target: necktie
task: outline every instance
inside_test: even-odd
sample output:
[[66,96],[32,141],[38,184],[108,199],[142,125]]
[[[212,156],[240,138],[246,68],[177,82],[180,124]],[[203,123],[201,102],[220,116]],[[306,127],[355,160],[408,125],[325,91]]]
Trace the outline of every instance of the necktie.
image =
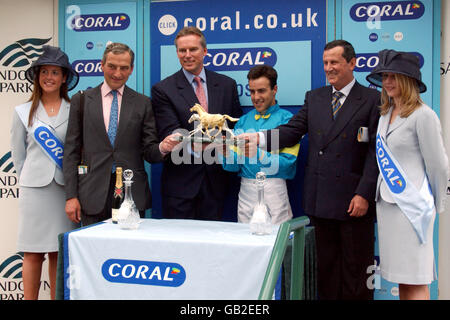
[[113,96],[113,99],[111,107],[109,123],[108,130],[108,136],[112,146],[114,146],[115,137],[116,137],[118,118],[118,103],[117,92],[116,90],[112,90],[111,92]]
[[342,105],[340,101],[340,98],[345,95],[344,94],[338,91],[335,91],[332,96],[332,104],[331,102],[332,107],[333,119],[335,119],[337,115],[337,114],[340,109]]
[[208,108],[206,96],[201,82],[201,78],[197,76],[193,78],[196,83],[196,88],[195,92],[200,104],[204,109],[207,113],[208,112]]

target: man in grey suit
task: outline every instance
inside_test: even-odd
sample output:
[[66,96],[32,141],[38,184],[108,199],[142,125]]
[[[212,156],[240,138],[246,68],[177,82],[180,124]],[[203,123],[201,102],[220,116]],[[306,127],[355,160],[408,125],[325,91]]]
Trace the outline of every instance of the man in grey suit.
[[304,135],[308,133],[308,156],[304,181],[303,207],[315,228],[318,268],[318,291],[319,299],[373,299],[373,292],[367,286],[367,268],[374,263],[374,200],[378,171],[375,155],[375,138],[379,114],[380,97],[377,91],[362,86],[354,79],[353,72],[356,62],[356,56],[352,45],[345,40],[335,40],[325,46],[323,56],[324,70],[330,85],[306,92],[304,107],[286,124],[264,133],[246,135],[250,140],[249,149],[254,150],[256,142],[269,149],[278,148],[276,138],[279,138],[279,148],[295,145]]
[[177,143],[170,136],[160,143],[157,137],[155,121],[150,99],[124,85],[133,71],[134,53],[126,44],[112,43],[106,47],[101,64],[105,81],[97,87],[73,95],[66,138],[63,164],[66,198],[66,213],[72,221],[87,225],[111,218],[112,195],[115,181],[115,168],[131,169],[134,174],[132,188],[133,198],[142,218],[146,209],[151,208],[151,195],[143,160],[150,162],[158,162],[163,160],[163,153],[170,152]]

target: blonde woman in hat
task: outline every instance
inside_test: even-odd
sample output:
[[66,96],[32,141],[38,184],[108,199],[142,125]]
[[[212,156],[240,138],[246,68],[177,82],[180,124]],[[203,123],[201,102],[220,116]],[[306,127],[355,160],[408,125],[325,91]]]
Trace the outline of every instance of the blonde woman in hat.
[[442,139],[440,122],[434,111],[421,100],[420,93],[426,92],[426,86],[421,79],[419,59],[413,54],[391,50],[381,50],[379,54],[379,63],[367,78],[370,83],[382,88],[381,101],[381,115],[378,127],[376,145],[377,160],[380,172],[377,185],[376,200],[381,276],[387,280],[399,284],[400,300],[424,299],[429,299],[428,285],[436,279],[436,274],[433,249],[433,226],[436,213],[444,211],[444,203],[448,177],[448,161]]
[[65,215],[65,199],[63,174],[61,169],[63,150],[70,107],[68,91],[74,88],[78,82],[79,76],[72,68],[66,55],[61,49],[51,46],[43,46],[43,53],[31,66],[26,72],[26,79],[35,85],[29,102],[15,107],[11,132],[11,144],[12,156],[19,182],[20,189],[19,210],[18,250],[24,252],[24,256],[22,273],[25,299],[38,299],[42,264],[45,258],[48,253],[51,298],[55,299],[55,289],[58,248],[58,234],[69,231],[76,227]]

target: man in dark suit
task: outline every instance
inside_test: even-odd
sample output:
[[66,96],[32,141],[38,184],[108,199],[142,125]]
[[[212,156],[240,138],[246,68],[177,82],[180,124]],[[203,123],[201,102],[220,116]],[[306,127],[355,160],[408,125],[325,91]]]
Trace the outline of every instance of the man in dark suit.
[[249,149],[253,149],[256,142],[270,150],[295,145],[304,134],[308,134],[309,144],[308,156],[304,184],[303,207],[315,227],[318,268],[318,294],[320,299],[373,299],[373,293],[366,284],[368,277],[367,268],[374,263],[374,200],[378,170],[375,157],[375,139],[379,113],[378,107],[380,99],[378,91],[361,86],[354,78],[353,71],[356,61],[355,52],[351,44],[343,40],[336,40],[326,44],[323,55],[324,70],[330,85],[307,92],[304,105],[296,115],[285,125],[280,126],[271,131],[246,136],[251,140]]
[[[187,123],[192,114],[189,109],[196,103],[200,103],[209,113],[227,114],[237,119],[242,113],[238,97],[236,81],[228,77],[208,70],[203,67],[203,61],[207,52],[206,41],[201,31],[194,27],[185,27],[178,32],[175,41],[177,53],[182,69],[153,86],[151,92],[152,103],[155,111],[156,122],[160,139],[164,139],[178,129],[194,130],[193,123]],[[224,201],[229,183],[230,174],[223,170],[221,164],[206,162],[202,150],[194,151],[189,144],[187,148],[183,148],[183,159],[187,160],[180,163],[174,163],[174,155],[167,158],[163,165],[161,184],[163,218],[183,218],[207,220],[221,220]]]
[[86,90],[83,94],[79,92],[72,98],[64,151],[63,168],[66,197],[66,213],[72,221],[88,225],[110,218],[116,166],[133,170],[132,194],[137,208],[143,218],[146,209],[151,207],[151,195],[143,160],[151,162],[163,161],[163,153],[170,151],[177,143],[170,137],[160,143],[157,137],[153,111],[149,98],[136,92],[125,85],[133,70],[134,53],[127,45],[119,43],[112,43],[106,47],[101,64],[105,81],[97,87]]

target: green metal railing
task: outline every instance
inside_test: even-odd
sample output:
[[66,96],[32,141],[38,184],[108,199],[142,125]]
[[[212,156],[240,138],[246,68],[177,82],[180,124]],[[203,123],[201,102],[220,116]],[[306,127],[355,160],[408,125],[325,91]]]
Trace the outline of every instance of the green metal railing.
[[309,218],[302,216],[283,223],[280,226],[274,246],[266,272],[263,284],[259,294],[259,300],[268,300],[272,299],[273,294],[280,272],[281,267],[289,240],[290,233],[293,232],[294,236],[292,242],[292,262],[291,277],[290,300],[299,300],[303,299],[304,273],[305,234],[305,228],[309,223]]

